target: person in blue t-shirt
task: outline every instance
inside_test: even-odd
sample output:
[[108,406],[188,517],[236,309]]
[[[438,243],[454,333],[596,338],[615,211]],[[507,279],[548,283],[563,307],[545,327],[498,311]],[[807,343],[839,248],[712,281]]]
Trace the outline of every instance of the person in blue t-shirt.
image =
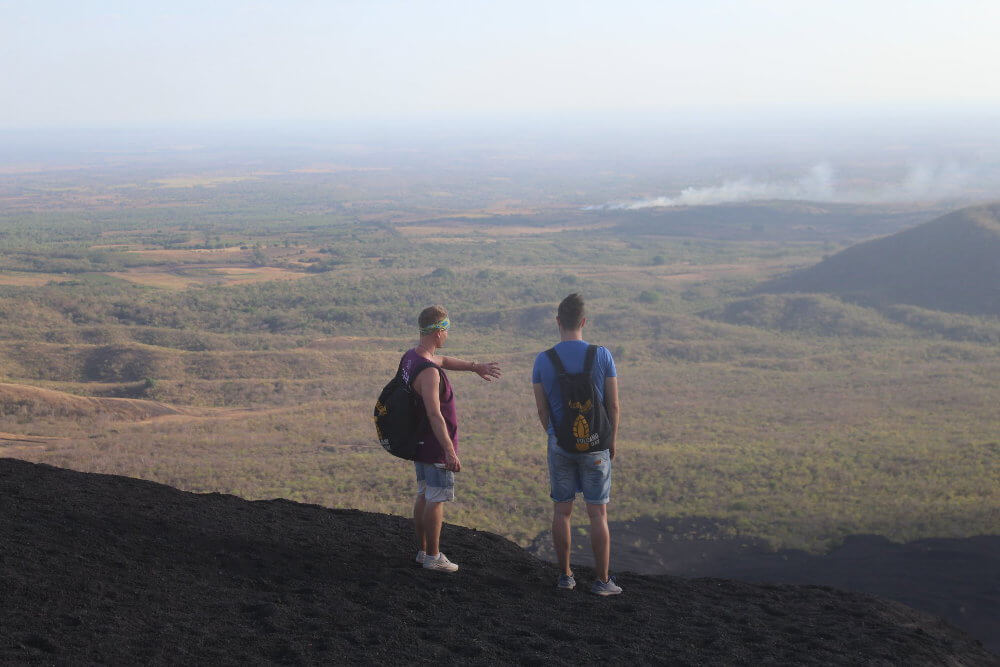
[[[564,405],[555,368],[544,351],[535,358],[532,380],[538,416],[548,435],[548,461],[551,495],[554,505],[552,525],[553,543],[561,571],[557,585],[561,589],[573,589],[576,584],[570,565],[571,541],[571,514],[576,494],[582,491],[590,520],[590,535],[598,580],[594,582],[591,591],[602,596],[620,594],[623,590],[609,577],[610,535],[607,519],[607,506],[610,496],[612,462],[615,457],[620,414],[616,368],[611,354],[605,347],[599,347],[592,370],[592,378],[598,399],[603,401],[613,431],[608,450],[582,453],[567,452],[557,444],[554,425],[562,420]],[[560,303],[556,320],[561,340],[554,348],[567,373],[583,373],[587,343],[582,336],[582,329],[586,322],[583,298],[575,293],[568,296]]]

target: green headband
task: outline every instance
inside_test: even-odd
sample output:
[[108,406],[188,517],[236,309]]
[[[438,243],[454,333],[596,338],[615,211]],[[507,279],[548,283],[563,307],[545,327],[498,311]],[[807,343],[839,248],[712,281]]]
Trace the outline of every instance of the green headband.
[[448,330],[450,327],[450,321],[447,317],[437,322],[422,328],[421,326],[420,331],[421,335],[425,335],[433,333],[437,330]]

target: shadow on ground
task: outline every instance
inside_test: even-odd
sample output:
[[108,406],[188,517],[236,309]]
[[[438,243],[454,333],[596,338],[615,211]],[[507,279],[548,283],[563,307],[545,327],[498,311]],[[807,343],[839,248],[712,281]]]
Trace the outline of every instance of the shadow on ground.
[[[613,569],[648,574],[664,574],[687,577],[714,577],[756,582],[822,585],[867,593],[897,601],[945,619],[981,640],[989,649],[1000,653],[1000,535],[990,535],[959,539],[926,539],[900,544],[875,535],[852,535],[829,554],[817,555],[798,550],[772,551],[764,540],[732,536],[723,522],[693,518],[660,520],[645,518],[612,524]],[[542,559],[555,562],[549,532],[541,534],[527,549]],[[584,538],[575,542],[572,560],[591,567],[593,561],[588,541]]]

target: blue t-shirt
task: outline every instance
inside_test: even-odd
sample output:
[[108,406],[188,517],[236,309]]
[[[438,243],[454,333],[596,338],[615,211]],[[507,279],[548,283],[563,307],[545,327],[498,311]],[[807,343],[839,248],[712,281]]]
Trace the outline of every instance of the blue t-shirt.
[[[532,374],[532,384],[542,384],[548,400],[550,415],[548,430],[550,434],[555,435],[554,424],[561,421],[563,414],[563,401],[555,369],[544,350],[536,356]],[[570,340],[557,343],[555,349],[567,373],[571,374],[583,372],[586,351],[588,346],[587,341]],[[605,347],[599,347],[596,354],[592,374],[599,401],[604,401],[604,379],[617,376],[615,364],[611,354]]]

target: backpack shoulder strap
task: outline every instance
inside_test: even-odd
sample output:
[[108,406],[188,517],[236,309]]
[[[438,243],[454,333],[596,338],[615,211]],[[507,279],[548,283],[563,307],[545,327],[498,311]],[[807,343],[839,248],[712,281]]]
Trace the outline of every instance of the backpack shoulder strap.
[[439,373],[443,375],[443,369],[439,366],[429,361],[425,361],[416,365],[412,370],[410,374],[410,380],[409,385],[411,386],[419,374],[426,368],[431,367],[438,369]]
[[553,348],[546,349],[546,353],[558,375],[565,375],[567,374],[566,370],[559,357],[553,346]]
[[598,346],[591,344],[587,348],[585,357],[583,373],[588,376],[591,375],[595,361]]

